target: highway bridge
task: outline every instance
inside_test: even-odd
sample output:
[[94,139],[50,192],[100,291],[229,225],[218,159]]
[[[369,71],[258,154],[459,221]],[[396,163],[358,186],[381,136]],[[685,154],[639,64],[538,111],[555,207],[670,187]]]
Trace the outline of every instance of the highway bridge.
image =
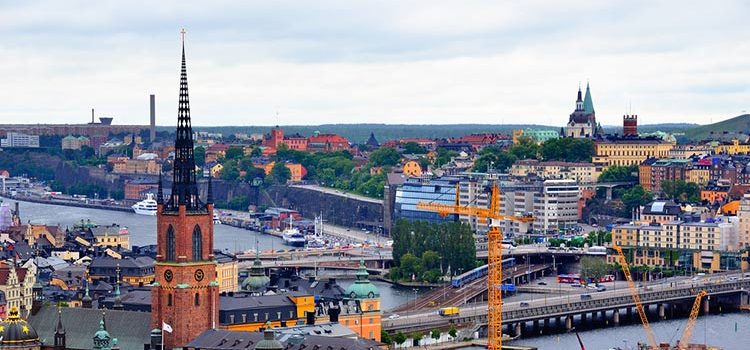
[[[573,328],[576,321],[580,325],[590,324],[589,320],[606,320],[608,324],[619,325],[622,311],[629,316],[633,315],[635,306],[628,289],[594,292],[583,295],[570,295],[531,301],[507,303],[503,307],[502,321],[508,333],[521,335],[529,322],[536,331],[542,322],[545,329],[554,323],[555,327],[569,330]],[[725,310],[739,307],[749,304],[750,277],[730,277],[704,276],[694,280],[687,278],[673,280],[672,282],[647,285],[638,289],[644,306],[653,314],[648,318],[663,318],[676,310],[688,310],[699,290],[705,290],[713,298],[704,298],[703,304],[704,312],[708,312],[711,303],[722,305]],[[460,325],[482,325],[487,323],[487,304],[478,304],[474,306],[463,306],[458,316],[446,317],[439,316],[436,310],[427,310],[391,319],[386,314],[383,323],[383,329],[389,332],[398,332],[426,331],[455,324]]]
[[[480,300],[485,302],[487,289],[487,276],[472,281],[460,288],[454,288],[450,284],[436,289],[414,301],[413,303],[406,303],[396,308],[391,312],[404,313],[415,312],[419,310],[439,308],[453,306],[460,306],[472,301]],[[518,285],[522,283],[528,283],[544,272],[551,269],[551,264],[538,264],[534,265],[518,265],[503,270],[503,282]]]

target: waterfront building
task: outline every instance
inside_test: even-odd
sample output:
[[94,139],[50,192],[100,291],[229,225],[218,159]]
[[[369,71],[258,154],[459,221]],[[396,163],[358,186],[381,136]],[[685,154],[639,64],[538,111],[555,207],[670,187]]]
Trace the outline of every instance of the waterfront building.
[[444,178],[432,179],[409,178],[395,190],[394,214],[395,220],[402,219],[411,221],[422,220],[432,223],[453,222],[458,221],[458,216],[453,214],[442,216],[438,213],[420,209],[416,207],[418,203],[426,203],[445,204],[452,205],[456,203],[456,189],[460,178],[452,177],[442,177]]
[[17,148],[40,148],[39,135],[32,135],[23,133],[13,132],[7,132],[6,137],[0,140],[0,147]]
[[511,166],[510,171],[511,176],[522,178],[530,175],[534,175],[544,179],[551,179],[572,180],[580,184],[591,184],[597,182],[600,173],[593,163],[553,161],[542,161],[531,159],[527,160],[518,160]]
[[124,198],[131,200],[141,200],[146,198],[144,194],[147,190],[157,189],[158,185],[156,179],[150,178],[136,178],[138,179],[127,180],[125,181],[124,190]]
[[175,156],[173,167],[172,191],[166,199],[163,195],[160,182],[157,198],[157,250],[155,270],[155,281],[152,288],[151,328],[161,328],[163,323],[169,324],[174,332],[164,332],[164,348],[183,347],[201,333],[218,325],[219,286],[213,246],[213,196],[210,178],[205,202],[200,198],[197,184],[193,135],[191,123],[184,43],[183,41],[177,128],[175,142]]
[[676,143],[662,140],[662,139],[653,137],[649,138],[638,138],[609,136],[595,140],[594,144],[595,154],[591,162],[604,168],[614,165],[623,166],[638,165],[650,157],[659,158],[665,158]]
[[82,136],[77,137],[72,135],[68,135],[61,140],[61,146],[62,150],[80,150],[82,146],[90,146],[90,141],[88,137]]
[[574,112],[570,116],[569,121],[565,127],[564,132],[564,137],[585,138],[594,138],[603,135],[603,130],[596,120],[589,84],[587,83],[585,98],[582,98],[582,93],[580,87],[579,88]]
[[382,345],[378,342],[366,339],[350,337],[349,332],[342,331],[343,326],[331,325],[315,325],[313,326],[300,326],[296,327],[267,329],[263,332],[234,331],[219,329],[209,330],[199,335],[184,348],[188,350],[250,350],[254,349],[261,350],[309,350],[313,349],[326,350],[330,349],[363,350],[371,350],[380,349]]

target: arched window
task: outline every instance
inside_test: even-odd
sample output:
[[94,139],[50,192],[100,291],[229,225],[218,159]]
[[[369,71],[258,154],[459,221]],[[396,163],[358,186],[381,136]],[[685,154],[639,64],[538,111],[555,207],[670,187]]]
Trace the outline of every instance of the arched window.
[[170,294],[172,293],[168,294],[167,302],[167,306],[172,306],[172,294]]
[[175,235],[173,227],[170,225],[168,228],[167,232],[166,253],[166,261],[175,261]]
[[193,232],[192,241],[192,261],[202,261],[202,236],[200,226],[196,225]]
[[197,293],[195,293],[194,300],[195,306],[199,306],[200,304],[199,298],[199,294]]

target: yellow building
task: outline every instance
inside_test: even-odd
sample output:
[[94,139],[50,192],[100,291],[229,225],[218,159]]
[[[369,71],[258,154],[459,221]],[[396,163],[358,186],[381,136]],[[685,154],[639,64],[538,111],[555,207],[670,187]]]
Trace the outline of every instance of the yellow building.
[[405,163],[404,163],[402,172],[405,175],[413,177],[419,177],[421,176],[423,172],[422,168],[418,162],[414,160],[410,160]]
[[91,231],[95,240],[94,246],[116,248],[120,247],[130,250],[129,236],[129,232],[127,228],[114,224],[110,226],[98,226],[90,228]]
[[215,165],[211,166],[210,171],[210,175],[213,177],[218,177],[223,169],[223,165],[220,163],[216,163]]
[[696,183],[703,187],[707,185],[710,179],[710,165],[692,164],[692,166],[687,170],[686,175],[686,182],[691,182]]
[[670,142],[657,138],[610,138],[595,141],[594,145],[595,149],[595,155],[592,159],[592,162],[605,168],[612,165],[623,166],[638,165],[649,157],[660,158],[667,158],[670,150],[675,146],[675,142]]
[[26,229],[24,236],[25,240],[31,245],[35,245],[40,239],[47,241],[55,247],[59,248],[63,246],[65,242],[65,232],[58,226],[54,226],[33,224],[25,225]]
[[237,277],[239,273],[238,261],[234,256],[226,253],[216,252],[215,257],[217,264],[217,273],[220,293],[229,292],[235,292],[239,291],[239,286]]
[[733,155],[742,154],[746,154],[750,152],[750,144],[740,144],[739,140],[733,139],[730,143],[718,145],[715,149],[715,153],[720,154],[726,154]]
[[378,288],[369,281],[369,274],[366,269],[363,261],[361,261],[359,271],[356,273],[357,279],[345,292],[345,302],[347,302],[351,311],[344,312],[344,309],[339,317],[339,323],[343,324],[362,337],[380,342],[380,338],[382,326],[381,321],[380,296]]
[[6,309],[17,308],[23,311],[30,311],[32,303],[32,289],[36,279],[36,272],[34,267],[29,268],[25,268],[13,266],[12,262],[8,261],[4,261],[0,263],[0,289],[6,296]]
[[114,163],[113,168],[113,173],[124,174],[147,174],[156,175],[160,173],[161,169],[161,165],[156,162],[156,160],[151,159],[147,160],[133,159],[129,159],[118,163]]
[[295,293],[289,293],[282,295],[252,295],[248,293],[241,293],[228,296],[219,296],[222,309],[219,314],[219,319],[225,329],[236,331],[257,331],[261,328],[270,326],[274,328],[292,326],[306,321],[306,313],[315,313],[314,296]]
[[[301,164],[293,163],[285,163],[286,167],[290,170],[290,177],[289,181],[293,182],[297,182],[301,181],[307,175],[307,170]],[[258,167],[264,169],[266,175],[270,174],[276,162],[270,162],[266,164]]]

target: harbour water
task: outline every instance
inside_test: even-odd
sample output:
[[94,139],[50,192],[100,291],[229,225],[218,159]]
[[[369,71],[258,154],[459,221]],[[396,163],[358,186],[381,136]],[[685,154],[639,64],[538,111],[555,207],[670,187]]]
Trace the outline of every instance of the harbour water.
[[[704,343],[720,347],[725,350],[737,350],[750,349],[750,313],[731,313],[720,315],[698,316],[691,341],[693,343]],[[579,333],[587,350],[628,349],[634,349],[637,342],[646,342],[646,337],[641,324],[633,324],[625,326],[603,328]],[[574,349],[580,349],[574,332],[565,334],[553,335],[517,340],[508,344],[534,346],[541,350]],[[687,319],[676,319],[651,323],[657,341],[675,343],[682,335]]]
[[[114,223],[127,227],[130,233],[131,245],[140,246],[156,244],[156,217],[125,212],[52,205],[19,201],[19,205],[22,221],[36,224],[59,225],[63,228],[71,227],[82,220],[89,219],[93,222],[102,225],[110,225]],[[265,234],[224,225],[215,225],[214,236],[215,248],[228,252],[235,252],[255,249],[256,239],[260,250],[283,249],[288,248],[280,238]],[[389,310],[406,302],[414,300],[414,290],[407,288],[398,288],[384,282],[372,281],[380,290],[383,310]],[[345,288],[354,281],[343,280],[339,283]],[[12,206],[15,201],[4,200]],[[416,293],[421,294],[422,290]]]

